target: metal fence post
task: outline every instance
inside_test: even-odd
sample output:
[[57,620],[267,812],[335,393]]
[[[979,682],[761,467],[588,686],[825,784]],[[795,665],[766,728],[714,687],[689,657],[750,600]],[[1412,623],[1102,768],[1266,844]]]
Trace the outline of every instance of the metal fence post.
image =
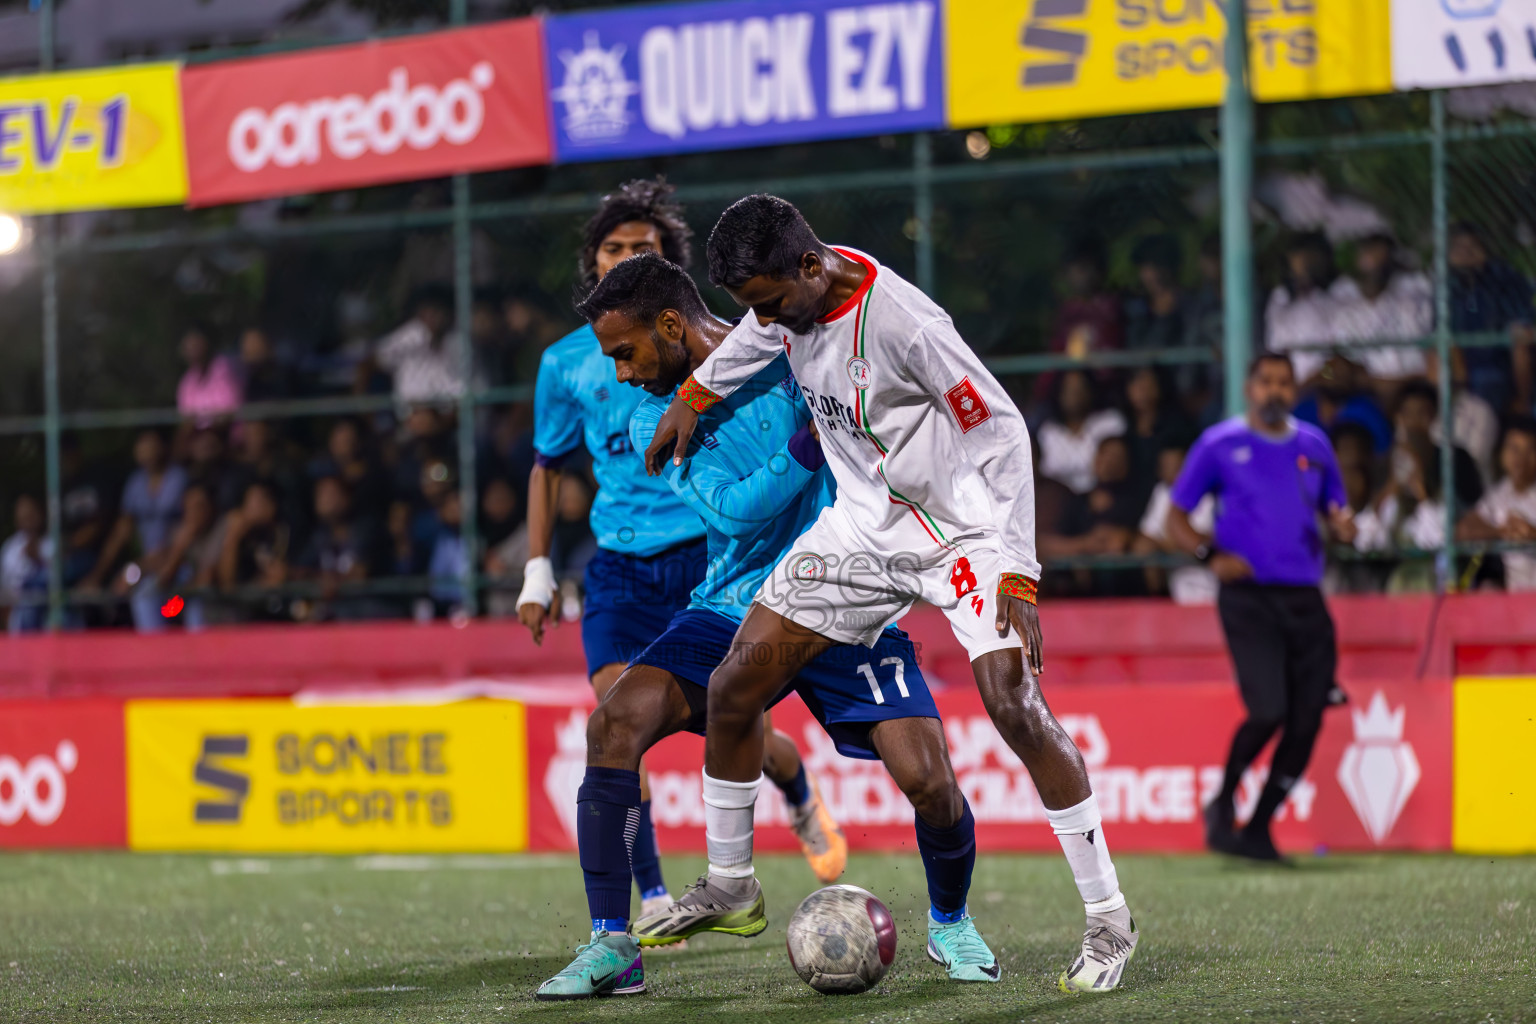
[[916,263],[916,283],[923,292],[931,297],[935,295],[935,271],[932,229],[933,213],[931,136],[926,131],[915,135],[913,139],[913,164],[914,218],[916,225],[915,249]]
[[[473,255],[470,201],[470,178],[466,173],[453,177],[453,230],[455,317],[457,329],[459,366],[463,387],[458,403],[458,442],[461,512],[460,538],[466,560],[460,577],[464,612],[473,618],[478,612],[476,585],[479,548],[477,521],[478,497],[476,466],[477,451],[475,430],[474,355],[470,328],[473,311]],[[451,0],[450,19],[455,26],[467,22],[467,0]]]
[[[50,550],[48,570],[48,626],[51,631],[62,627],[64,602],[61,479],[61,416],[59,378],[58,268],[57,215],[42,215],[37,221],[41,269],[45,420],[44,424],[47,522]],[[41,0],[39,11],[39,66],[44,73],[53,70],[55,62],[54,0]]]
[[1454,591],[1457,586],[1455,535],[1456,524],[1453,387],[1451,361],[1450,286],[1448,268],[1447,160],[1444,97],[1442,89],[1430,93],[1431,127],[1431,174],[1435,308],[1435,346],[1437,366],[1437,381],[1441,428],[1440,451],[1445,540],[1439,574],[1442,591]]
[[1225,4],[1227,23],[1225,58],[1227,81],[1220,119],[1221,142],[1220,161],[1222,211],[1222,241],[1224,292],[1224,355],[1225,407],[1227,415],[1240,415],[1245,411],[1244,378],[1252,347],[1253,286],[1252,235],[1249,210],[1252,184],[1254,133],[1253,105],[1247,74],[1246,10],[1242,1]]

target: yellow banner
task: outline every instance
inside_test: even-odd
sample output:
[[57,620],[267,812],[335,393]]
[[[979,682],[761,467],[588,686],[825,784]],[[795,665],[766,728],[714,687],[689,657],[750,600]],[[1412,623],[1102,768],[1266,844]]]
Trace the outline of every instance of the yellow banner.
[[0,80],[0,211],[35,213],[101,208],[179,204],[188,197],[177,64],[164,63]]
[[1453,848],[1460,852],[1487,853],[1536,853],[1536,778],[1530,770],[1531,753],[1536,750],[1536,678],[1477,678],[1456,680],[1454,689]]
[[527,843],[527,777],[524,711],[520,703],[476,700],[439,706],[297,706],[286,700],[265,700],[131,701],[126,710],[130,848],[136,849],[277,852],[494,852],[523,850]]
[[[1226,84],[1223,68],[1224,0],[949,0],[946,32],[949,120],[954,127],[1063,119],[1218,105]],[[1388,0],[1248,0],[1249,55],[1256,98],[1268,101],[1377,93],[1392,90]]]

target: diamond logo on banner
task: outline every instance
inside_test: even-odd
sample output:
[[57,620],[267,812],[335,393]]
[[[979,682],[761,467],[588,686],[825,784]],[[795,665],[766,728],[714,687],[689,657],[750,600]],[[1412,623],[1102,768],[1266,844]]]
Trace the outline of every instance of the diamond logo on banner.
[[587,714],[583,708],[574,708],[565,722],[556,726],[556,741],[557,751],[548,764],[543,781],[545,793],[572,843],[576,842],[576,817],[578,792],[585,774],[587,746],[586,740]]
[[1346,748],[1338,770],[1338,781],[1366,831],[1378,846],[1389,834],[1422,775],[1412,744],[1402,740],[1406,708],[1390,709],[1382,690],[1374,693],[1364,713],[1351,711],[1355,740]]

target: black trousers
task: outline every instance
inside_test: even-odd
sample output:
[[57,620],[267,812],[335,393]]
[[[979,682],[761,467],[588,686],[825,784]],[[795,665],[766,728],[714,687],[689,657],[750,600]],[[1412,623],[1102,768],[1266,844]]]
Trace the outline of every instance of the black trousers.
[[1319,588],[1241,583],[1221,586],[1218,598],[1218,609],[1245,706],[1252,720],[1282,724],[1299,711],[1321,715],[1335,681],[1337,654],[1335,626]]

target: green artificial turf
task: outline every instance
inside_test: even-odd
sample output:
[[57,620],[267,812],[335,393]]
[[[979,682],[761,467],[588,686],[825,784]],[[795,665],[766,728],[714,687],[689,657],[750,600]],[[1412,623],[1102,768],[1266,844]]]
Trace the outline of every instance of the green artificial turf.
[[[878,988],[862,996],[824,997],[804,986],[790,969],[783,944],[785,922],[812,880],[797,858],[760,858],[759,871],[769,897],[771,927],[755,940],[703,936],[679,954],[647,954],[648,995],[590,1002],[542,1005],[531,998],[537,983],[563,966],[588,929],[579,871],[572,857],[227,858],[95,853],[0,855],[0,1022],[117,1021],[536,1021],[540,1022],[1057,1021],[1536,1021],[1536,860],[1436,856],[1343,856],[1303,860],[1294,869],[1253,867],[1204,857],[1119,857],[1119,872],[1144,935],[1120,993],[1066,998],[1054,987],[1081,934],[1081,908],[1060,858],[983,855],[977,866],[970,907],[1004,967],[1000,985],[952,984],[923,954],[923,880],[916,857],[855,855],[844,880],[873,890],[890,905],[902,930],[896,963]],[[674,892],[703,866],[697,858],[666,859]]]

